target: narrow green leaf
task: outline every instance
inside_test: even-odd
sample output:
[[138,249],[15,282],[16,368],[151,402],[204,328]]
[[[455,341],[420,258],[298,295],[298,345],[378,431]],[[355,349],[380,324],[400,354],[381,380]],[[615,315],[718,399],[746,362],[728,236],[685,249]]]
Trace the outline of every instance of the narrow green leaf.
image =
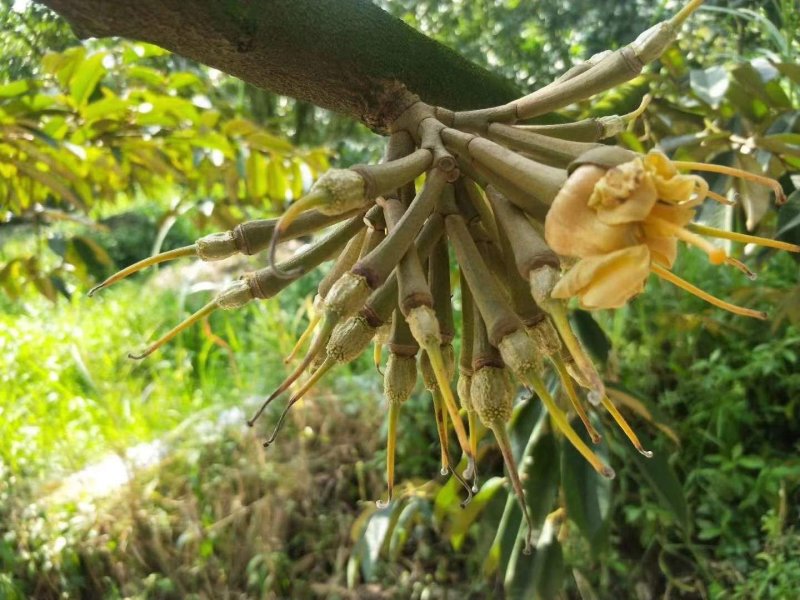
[[774,65],[779,71],[782,75],[788,78],[796,84],[800,85],[800,64],[792,63],[779,63]]
[[31,82],[24,80],[18,80],[0,86],[0,98],[7,98],[21,95],[27,93],[31,88]]
[[668,460],[667,444],[654,442],[648,435],[640,430],[637,433],[644,447],[652,449],[654,453],[653,457],[648,459],[637,452],[631,452],[630,456],[652,488],[655,492],[662,507],[669,511],[683,530],[688,532],[689,526],[689,515],[683,487]]
[[106,53],[102,52],[98,52],[90,56],[79,65],[76,68],[70,80],[70,94],[76,106],[81,106],[85,105],[102,77],[106,71],[102,64]]
[[607,360],[611,347],[611,343],[608,337],[603,330],[588,311],[578,309],[571,312],[570,319],[580,340],[586,348],[594,357],[602,362]]
[[557,526],[550,520],[546,520],[541,530],[533,554],[527,555],[521,552],[516,553],[514,565],[507,574],[505,582],[506,599],[511,600],[549,600],[557,597],[563,589],[564,579],[564,565],[562,548],[557,539]]
[[466,537],[468,530],[480,515],[488,503],[503,486],[505,479],[502,477],[493,477],[484,482],[479,491],[465,508],[456,512],[447,531],[451,544],[456,551],[460,550]]
[[[741,195],[741,202],[744,208],[746,216],[746,226],[749,231],[753,230],[770,209],[772,201],[772,194],[768,187],[749,181],[741,179],[735,181],[734,185],[738,188]],[[735,163],[738,168],[753,173],[762,174],[762,167],[753,156],[744,154],[736,154]]]
[[[800,244],[800,190],[795,190],[789,197],[787,203],[781,207],[778,213],[778,218],[776,238],[791,243]],[[797,254],[791,254],[797,258]]]
[[97,279],[102,279],[107,273],[107,268],[114,263],[106,251],[92,239],[82,236],[76,236],[70,240],[70,245],[74,248],[77,255],[86,267],[87,272]]
[[523,465],[526,501],[530,515],[535,527],[539,526],[553,509],[553,505],[557,495],[560,478],[560,470],[559,449],[554,434],[549,431],[538,440],[533,449],[530,456]]
[[522,512],[513,494],[509,489],[504,510],[494,539],[483,565],[483,571],[488,575],[496,572],[505,573],[517,541],[519,531],[522,521]]
[[267,164],[267,172],[269,192],[269,196],[274,207],[279,210],[282,208],[286,200],[287,188],[288,187],[286,173],[281,160],[274,156]]
[[374,571],[380,551],[384,543],[386,536],[389,531],[389,524],[393,507],[390,506],[385,508],[379,509],[372,514],[368,522],[362,538],[364,545],[364,552],[361,553],[361,559],[360,564],[363,577],[365,581],[372,581],[374,577]]
[[782,155],[786,154],[800,157],[800,134],[794,133],[780,133],[756,138],[756,145],[771,152]]
[[[598,557],[607,544],[609,521],[608,523],[611,494],[611,481],[599,475],[565,437],[562,441],[561,466],[561,480],[568,517],[573,521],[589,543],[592,555]],[[593,446],[580,422],[575,422],[575,428],[588,445]],[[594,451],[603,458],[607,455],[605,444],[593,447]],[[595,426],[599,428],[599,422],[594,422]]]
[[247,136],[246,141],[252,148],[265,152],[270,152],[280,154],[287,154],[292,153],[295,149],[293,145],[287,140],[263,131],[257,131]]

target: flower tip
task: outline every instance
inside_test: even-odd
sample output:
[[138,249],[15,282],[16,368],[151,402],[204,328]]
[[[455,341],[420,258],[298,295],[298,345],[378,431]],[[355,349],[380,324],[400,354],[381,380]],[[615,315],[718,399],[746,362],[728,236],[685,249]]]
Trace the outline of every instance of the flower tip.
[[594,406],[599,406],[603,397],[605,393],[604,386],[602,390],[593,389],[588,392],[587,397],[590,403]]
[[448,475],[449,471],[446,467],[442,467],[440,470],[440,474],[443,476],[444,476]]
[[712,250],[710,250],[708,254],[709,260],[713,265],[719,265],[724,264],[727,260],[727,256],[725,252],[722,248],[715,248]]
[[601,469],[600,473],[602,476],[610,480],[614,479],[616,475],[614,469],[609,466],[605,465]]
[[590,433],[591,440],[594,445],[596,445],[600,444],[602,440],[602,436],[598,433],[595,431],[591,432]]
[[376,502],[376,506],[379,510],[387,508],[391,503],[391,499],[386,499],[388,500],[377,500]]
[[646,450],[640,447],[636,449],[639,451],[640,455],[641,454],[647,458],[652,458],[654,454],[652,451]]
[[526,535],[524,544],[523,553],[525,555],[531,555],[533,550],[533,546],[531,538],[533,534],[529,531]]

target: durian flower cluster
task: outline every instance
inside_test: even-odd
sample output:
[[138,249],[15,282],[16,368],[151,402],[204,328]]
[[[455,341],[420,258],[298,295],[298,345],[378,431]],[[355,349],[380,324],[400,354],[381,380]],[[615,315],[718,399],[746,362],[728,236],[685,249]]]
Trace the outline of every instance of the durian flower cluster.
[[[573,297],[589,309],[621,307],[642,291],[651,272],[728,310],[758,318],[763,314],[716,299],[671,273],[680,241],[703,248],[713,262],[749,270],[702,237],[708,235],[799,251],[798,247],[691,224],[697,206],[708,198],[719,200],[701,177],[684,171],[716,171],[756,180],[782,193],[776,181],[715,165],[673,162],[659,152],[641,155],[601,142],[624,130],[641,113],[588,119],[559,125],[526,125],[522,122],[557,110],[633,78],[674,40],[678,28],[701,2],[693,0],[674,17],[657,25],[625,48],[597,55],[541,89],[506,105],[461,113],[430,105],[409,93],[396,100],[408,106],[392,126],[383,163],[329,171],[278,219],[252,221],[133,265],[100,284],[92,293],[147,266],[189,255],[208,261],[268,250],[267,266],[245,275],[197,312],[132,358],[143,358],[213,311],[236,309],[252,301],[270,299],[326,261],[332,263],[318,286],[314,314],[292,357],[307,347],[305,355],[249,422],[252,426],[268,405],[289,391],[290,397],[266,446],[273,442],[287,413],[322,377],[338,365],[352,361],[374,342],[377,365],[383,349],[389,352],[383,375],[387,409],[387,503],[394,495],[394,458],[399,411],[421,378],[430,395],[438,433],[442,471],[461,481],[467,502],[478,486],[478,444],[486,428],[495,436],[526,520],[531,523],[506,429],[518,387],[530,388],[547,409],[551,423],[604,478],[615,474],[574,429],[569,413],[577,415],[594,443],[601,441],[586,412],[601,406],[622,429],[638,452],[650,456],[605,391],[605,383],[570,327],[567,303]],[[288,240],[313,234],[314,240],[284,262],[276,262],[276,248]],[[543,381],[543,365],[549,365],[559,377],[565,399],[554,398]],[[467,468],[459,473],[448,441],[453,430]],[[459,336],[461,352],[455,357],[453,340]],[[460,287],[460,302],[454,306],[455,289]]]

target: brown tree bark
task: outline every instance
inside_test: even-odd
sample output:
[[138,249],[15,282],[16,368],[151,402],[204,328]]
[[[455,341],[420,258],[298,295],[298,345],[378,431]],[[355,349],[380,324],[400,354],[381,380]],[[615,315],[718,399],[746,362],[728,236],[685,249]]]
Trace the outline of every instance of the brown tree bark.
[[519,94],[511,83],[463,59],[458,53],[432,40],[365,0],[39,0],[65,17],[80,37],[120,36],[150,42],[240,78],[249,83],[357,118],[374,129],[384,129],[407,104],[411,92],[429,103],[457,110],[474,109],[505,103]]

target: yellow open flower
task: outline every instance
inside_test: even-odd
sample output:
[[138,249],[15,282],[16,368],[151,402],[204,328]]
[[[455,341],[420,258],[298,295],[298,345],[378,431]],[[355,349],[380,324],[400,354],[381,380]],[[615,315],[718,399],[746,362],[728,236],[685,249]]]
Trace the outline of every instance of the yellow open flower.
[[729,264],[752,276],[746,266],[703,238],[697,233],[749,243],[753,243],[798,252],[800,247],[782,242],[691,224],[696,208],[707,196],[720,201],[726,201],[710,191],[704,179],[696,175],[680,174],[679,168],[714,171],[759,182],[774,188],[780,200],[784,194],[775,180],[722,166],[670,161],[664,154],[654,152],[641,156],[615,149],[609,152],[613,166],[604,163],[602,148],[575,169],[553,202],[545,222],[545,236],[549,245],[560,255],[579,259],[552,290],[552,297],[565,299],[575,296],[585,308],[619,308],[641,291],[650,272],[718,306],[735,313],[765,319],[764,313],[736,306],[712,296],[674,275],[670,270],[675,261],[679,239],[704,250],[713,264]]

